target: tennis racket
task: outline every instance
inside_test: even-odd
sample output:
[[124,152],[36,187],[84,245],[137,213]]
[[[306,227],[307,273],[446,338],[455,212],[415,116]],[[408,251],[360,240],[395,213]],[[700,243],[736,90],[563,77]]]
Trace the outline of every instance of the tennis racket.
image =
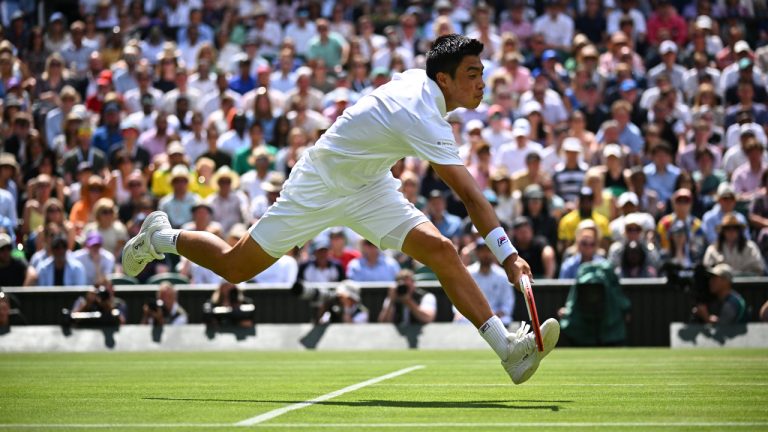
[[523,275],[520,280],[521,290],[525,299],[528,312],[533,329],[537,346],[539,352],[543,352],[544,349],[543,342],[537,310],[530,281],[527,275]]

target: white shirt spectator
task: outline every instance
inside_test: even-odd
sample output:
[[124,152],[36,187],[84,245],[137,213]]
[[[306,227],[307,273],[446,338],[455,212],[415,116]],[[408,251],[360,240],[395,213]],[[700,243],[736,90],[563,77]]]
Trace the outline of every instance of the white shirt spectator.
[[196,161],[202,154],[208,152],[208,146],[206,138],[205,131],[203,131],[198,139],[193,132],[187,132],[183,134],[181,143],[184,147],[187,158],[192,162]]
[[242,223],[247,222],[247,218],[248,200],[244,193],[240,191],[231,191],[228,197],[225,198],[218,193],[212,194],[205,199],[205,202],[211,206],[213,210],[213,214],[217,222],[221,224],[222,228],[222,232],[229,232],[230,228],[236,223]]
[[240,137],[235,130],[228,130],[219,137],[217,143],[217,147],[222,151],[234,157],[235,152],[240,149],[246,147],[250,147],[250,137],[247,132],[241,137]]
[[[79,261],[83,267],[85,274],[85,283],[88,285],[92,285],[96,283],[96,279],[97,273],[96,266],[89,252],[90,252],[88,248],[83,248],[71,253],[71,257]],[[99,273],[103,276],[108,276],[114,272],[115,258],[113,254],[101,247],[99,250],[100,259],[98,264],[100,272]]]
[[[566,121],[568,117],[568,115],[561,97],[557,92],[551,89],[546,89],[544,96],[544,103],[542,104],[542,115],[545,122],[551,125]],[[534,99],[532,89],[522,94],[520,98],[519,105],[521,108],[527,102]]]
[[4,189],[0,188],[0,216],[4,216],[8,218],[13,226],[18,226],[18,217],[16,207],[16,203],[11,193]]
[[[632,18],[634,24],[633,29],[633,39],[636,39],[639,34],[646,34],[647,30],[646,21],[644,15],[638,10],[632,7],[627,14]],[[620,20],[624,13],[621,9],[616,9],[608,14],[606,26],[607,34],[611,35],[620,30],[619,28]]]
[[[727,149],[740,145],[741,129],[742,124],[734,123],[726,129],[725,145]],[[768,139],[763,128],[758,123],[749,123],[748,126],[755,134],[756,139],[765,147],[768,143]]]
[[516,140],[502,145],[499,149],[494,160],[494,166],[502,166],[506,167],[509,173],[514,173],[526,168],[526,156],[532,152],[542,152],[542,147],[540,144],[530,140],[527,140],[524,147],[520,148]]
[[296,49],[296,53],[300,55],[306,55],[309,45],[309,40],[317,34],[316,24],[307,20],[302,27],[298,22],[291,22],[285,27],[284,37],[289,37],[294,41]]
[[278,283],[291,285],[295,284],[298,273],[298,263],[292,256],[284,255],[271,266],[259,274],[255,276],[253,281],[257,283]]
[[533,24],[533,32],[543,34],[547,44],[560,47],[566,47],[571,46],[574,32],[574,23],[572,18],[563,13],[559,13],[553,20],[550,14],[546,13],[537,18]]

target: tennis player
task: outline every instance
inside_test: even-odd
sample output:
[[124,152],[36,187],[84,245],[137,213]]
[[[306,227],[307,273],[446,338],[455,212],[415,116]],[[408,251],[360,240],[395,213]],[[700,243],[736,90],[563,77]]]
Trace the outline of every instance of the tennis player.
[[426,70],[413,69],[394,76],[391,82],[378,88],[347,109],[294,166],[279,198],[233,247],[209,232],[172,229],[164,212],[154,212],[146,218],[139,233],[126,244],[122,257],[124,272],[135,277],[152,260],[163,259],[165,253],[179,254],[235,283],[249,280],[270,266],[288,250],[304,244],[328,227],[343,225],[348,226],[380,248],[400,250],[433,270],[455,307],[478,328],[481,335],[499,356],[506,371],[516,384],[526,381],[536,370],[542,358],[553,349],[559,337],[559,323],[552,318],[540,326],[545,345],[543,353],[537,350],[533,334],[525,324],[515,333],[509,333],[499,318],[494,315],[482,293],[462,263],[452,243],[398,191],[400,182],[389,173],[393,163],[406,156],[417,156],[427,161],[463,202],[474,224],[501,264],[511,282],[518,286],[522,274],[532,277],[529,265],[518,255],[488,202],[460,158],[450,126],[444,118],[448,112],[460,107],[475,109],[483,97],[483,66],[479,57],[484,45],[476,40],[454,34],[438,38],[427,55]]

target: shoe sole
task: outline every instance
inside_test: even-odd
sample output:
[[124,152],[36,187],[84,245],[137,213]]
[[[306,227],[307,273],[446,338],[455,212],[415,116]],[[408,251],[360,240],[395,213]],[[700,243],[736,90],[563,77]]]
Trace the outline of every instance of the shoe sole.
[[528,364],[532,364],[526,368],[522,376],[518,378],[517,382],[514,384],[521,384],[528,380],[536,371],[540,365],[540,361],[550,353],[554,348],[559,340],[560,330],[559,322],[551,318],[550,317],[542,326],[547,325],[548,329],[546,332],[542,332],[544,348],[544,352],[536,352],[528,363]]

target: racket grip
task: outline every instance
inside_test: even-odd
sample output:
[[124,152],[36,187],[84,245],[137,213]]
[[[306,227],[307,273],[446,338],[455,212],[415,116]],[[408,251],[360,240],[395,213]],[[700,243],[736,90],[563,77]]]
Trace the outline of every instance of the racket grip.
[[523,274],[520,278],[520,281],[519,281],[521,289],[529,288],[531,287],[531,283],[529,278],[527,275]]

